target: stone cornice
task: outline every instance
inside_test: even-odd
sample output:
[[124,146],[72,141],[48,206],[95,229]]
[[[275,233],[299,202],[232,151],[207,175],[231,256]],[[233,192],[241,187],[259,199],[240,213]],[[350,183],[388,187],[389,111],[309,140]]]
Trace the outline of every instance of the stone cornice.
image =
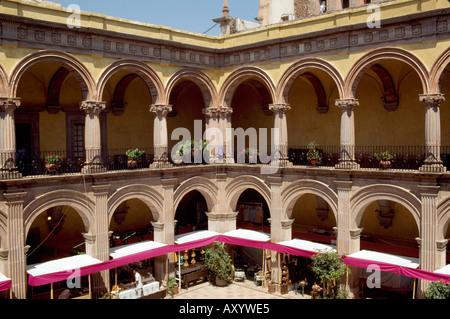
[[[370,29],[363,23],[330,28],[319,31],[300,34],[294,36],[270,38],[257,42],[225,48],[210,48],[206,46],[191,45],[174,41],[165,40],[89,28],[72,29],[60,24],[8,15],[0,14],[0,44],[41,49],[51,48],[72,53],[93,55],[117,58],[134,58],[150,62],[214,69],[220,69],[255,64],[294,60],[311,56],[333,54],[391,45],[392,41],[399,43],[416,43],[450,37],[450,9],[438,9],[382,20],[382,27],[378,29]],[[283,25],[279,28],[288,28],[297,27],[295,23],[302,23],[298,21],[292,24]]]

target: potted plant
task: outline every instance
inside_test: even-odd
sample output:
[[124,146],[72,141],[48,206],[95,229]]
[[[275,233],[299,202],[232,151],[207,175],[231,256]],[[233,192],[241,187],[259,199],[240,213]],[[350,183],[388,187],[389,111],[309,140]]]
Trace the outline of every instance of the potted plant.
[[126,155],[128,158],[128,166],[129,168],[133,168],[137,166],[138,161],[137,161],[141,156],[145,154],[145,152],[137,148],[135,149],[131,149],[127,150]]
[[170,277],[167,284],[167,290],[169,294],[170,295],[172,296],[178,294],[179,292],[179,287],[177,281],[174,277]]
[[242,150],[240,154],[245,156],[246,160],[248,160],[249,163],[257,163],[257,158],[259,155],[258,149],[247,147],[243,150]]
[[308,161],[312,166],[316,166],[321,164],[322,162],[322,157],[317,147],[318,146],[315,142],[311,142],[310,144],[309,142],[307,154],[306,156]]
[[393,159],[393,155],[388,151],[384,151],[386,152],[379,153],[375,153],[374,156],[379,162],[381,168],[384,169],[390,168],[392,165],[392,164],[391,160]]
[[207,268],[209,272],[208,275],[209,280],[214,283],[218,286],[224,286],[228,285],[231,281],[233,276],[233,267],[231,262],[231,258],[224,248],[223,244],[215,241],[212,245],[205,250],[204,261]]
[[64,160],[64,158],[58,155],[51,154],[47,154],[49,155],[45,156],[45,166],[48,172],[54,172],[58,170]]

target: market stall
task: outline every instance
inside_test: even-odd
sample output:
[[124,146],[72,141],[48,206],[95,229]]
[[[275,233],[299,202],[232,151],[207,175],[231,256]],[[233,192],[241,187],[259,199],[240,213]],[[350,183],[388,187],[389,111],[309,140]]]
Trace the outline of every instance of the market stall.
[[0,273],[0,292],[3,291],[5,291],[11,289],[11,282],[12,282],[10,278],[8,278],[4,275]]
[[[97,267],[103,263],[99,260],[87,255],[77,255],[70,257],[64,258],[27,266],[27,272],[29,276],[28,281],[30,286],[35,287],[50,284],[50,296],[52,300],[54,297],[54,293],[53,284],[59,282],[67,281],[67,286],[73,285],[77,286],[77,284],[72,282],[84,276],[88,276],[88,287],[87,291],[91,294],[90,279],[90,275],[99,271]],[[86,287],[84,287],[84,291],[86,291]]]
[[[126,265],[119,265],[115,269],[115,284],[111,292],[112,294],[117,296],[120,299],[136,299],[154,294],[160,291],[160,283],[154,278],[150,260],[151,252],[160,251],[160,248],[167,247],[168,245],[162,243],[151,241],[145,241],[132,244],[111,248],[110,253],[112,260],[121,260],[127,263]],[[130,280],[132,268],[128,266],[131,264],[135,264],[136,271],[141,275],[143,285],[141,293],[135,285],[131,283],[134,280]],[[146,254],[150,258],[144,258]]]

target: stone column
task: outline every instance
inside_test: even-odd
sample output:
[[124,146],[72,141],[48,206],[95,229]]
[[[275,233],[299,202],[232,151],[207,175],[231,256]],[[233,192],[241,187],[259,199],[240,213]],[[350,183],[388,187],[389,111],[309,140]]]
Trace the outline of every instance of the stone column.
[[279,136],[277,141],[274,141],[277,156],[274,160],[282,166],[286,166],[289,161],[288,156],[288,136],[287,123],[286,112],[290,110],[291,108],[289,104],[273,104],[269,105],[269,109],[274,112],[274,129],[278,131]]
[[423,165],[420,169],[420,171],[427,172],[443,172],[446,170],[442,163],[440,150],[441,144],[441,128],[440,109],[440,105],[445,99],[444,94],[426,94],[419,96],[420,101],[425,104],[425,137],[426,157]]
[[20,99],[14,98],[2,98],[0,100],[0,177],[3,179],[9,179],[20,178],[21,174],[17,171],[16,160],[16,144],[15,121],[14,112],[20,105]]
[[342,110],[341,117],[340,146],[340,162],[336,166],[336,168],[347,169],[358,169],[360,166],[356,163],[355,154],[355,135],[354,112],[354,108],[359,105],[359,100],[353,98],[344,99],[336,100],[336,105]]
[[224,145],[222,151],[224,155],[224,159],[225,163],[234,163],[234,146],[233,148],[234,141],[234,137],[232,133],[232,127],[231,118],[233,111],[230,107],[221,107],[220,109],[219,128],[222,130],[224,138]]
[[102,163],[101,140],[100,114],[106,107],[106,102],[86,101],[80,102],[80,109],[84,111],[86,115],[85,118],[85,147],[86,155],[85,165],[82,171],[83,173],[87,174],[106,171]]
[[208,140],[208,145],[207,149],[209,150],[209,163],[221,163],[223,159],[223,154],[219,154],[219,145],[223,148],[224,136],[222,130],[220,130],[219,124],[220,112],[219,108],[215,107],[212,107],[203,109],[203,114],[205,115],[206,125],[205,125],[207,133],[214,135],[214,140]]
[[[154,241],[170,245],[174,244],[175,230],[176,222],[174,219],[175,214],[173,194],[177,180],[169,177],[170,178],[163,178],[161,182],[163,190],[163,195],[164,199],[163,210],[160,215],[158,221],[151,222],[154,228]],[[166,280],[170,277],[175,275],[174,254],[166,255],[155,258],[155,278],[158,280]]]
[[[287,220],[284,217],[284,213],[282,210],[281,189],[282,183],[282,177],[276,176],[268,176],[268,181],[270,185],[272,198],[271,200],[270,211],[271,242],[275,243],[283,241],[283,228],[282,221]],[[276,281],[278,284],[277,286],[279,290],[281,288],[279,280],[280,278],[280,274],[278,253],[271,251],[271,275],[272,281]]]
[[11,290],[13,299],[26,299],[27,296],[26,253],[29,247],[25,247],[25,240],[26,236],[24,227],[23,208],[27,193],[23,192],[17,193],[4,193],[3,196],[6,202],[8,243],[9,251],[8,255],[9,259],[9,276],[12,281],[12,285]]
[[[91,256],[105,262],[110,259],[109,251],[110,243],[110,237],[111,233],[109,229],[110,222],[109,221],[107,201],[110,187],[110,185],[97,185],[92,187],[93,192],[95,199],[95,254]],[[100,296],[107,291],[110,291],[109,271],[104,271],[100,273],[93,275],[93,284],[94,292],[99,296]]]
[[[438,269],[436,261],[439,260],[438,247],[437,224],[437,200],[439,193],[440,187],[431,185],[423,185],[419,187],[422,205],[421,204],[420,236],[417,240],[420,246],[419,252],[420,258],[420,269],[427,271],[433,272]],[[423,294],[429,286],[430,282],[425,280],[419,280],[418,291],[419,289],[419,297]]]
[[154,104],[150,106],[150,112],[155,113],[154,126],[154,146],[155,156],[154,163],[150,166],[156,168],[165,167],[169,166],[170,151],[168,148],[168,139],[167,118],[167,114],[173,110],[171,105]]
[[[337,249],[339,254],[349,254],[354,252],[353,249],[351,234],[352,228],[352,224],[350,206],[350,195],[352,187],[352,181],[341,180],[335,182],[337,186],[338,194],[338,202],[337,231]],[[356,237],[359,241],[359,236]]]

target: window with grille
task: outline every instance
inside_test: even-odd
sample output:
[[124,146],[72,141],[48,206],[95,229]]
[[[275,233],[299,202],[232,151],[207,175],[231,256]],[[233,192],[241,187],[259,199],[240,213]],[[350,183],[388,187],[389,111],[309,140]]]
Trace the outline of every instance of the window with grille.
[[84,124],[74,124],[73,127],[73,145],[74,157],[77,158],[83,158],[84,156]]

